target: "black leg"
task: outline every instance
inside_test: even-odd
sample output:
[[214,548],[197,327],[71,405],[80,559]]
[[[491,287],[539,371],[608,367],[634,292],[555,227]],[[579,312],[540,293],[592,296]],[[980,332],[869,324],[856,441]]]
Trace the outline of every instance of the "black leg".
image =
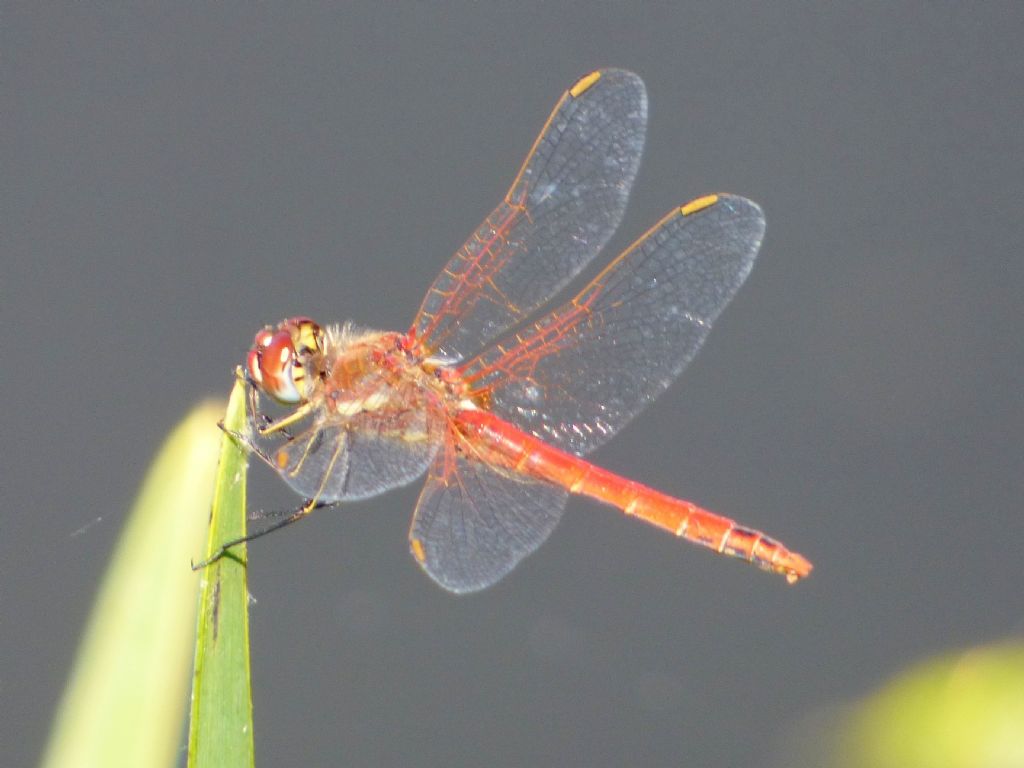
[[309,501],[286,517],[264,528],[241,537],[224,542],[212,556],[198,563],[192,563],[192,571],[198,571],[216,562],[228,554],[232,547],[257,539],[293,523],[307,516],[315,510],[334,505],[338,502],[321,502]]

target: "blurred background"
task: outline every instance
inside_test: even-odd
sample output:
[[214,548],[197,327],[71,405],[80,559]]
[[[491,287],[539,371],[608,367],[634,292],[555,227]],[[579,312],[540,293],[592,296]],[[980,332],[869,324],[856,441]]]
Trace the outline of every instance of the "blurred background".
[[[316,517],[250,547],[257,762],[263,765],[783,765],[815,746],[814,725],[922,659],[1023,637],[1024,435],[1024,159],[1024,4],[877,4],[819,11],[808,4],[574,4],[259,4],[7,6],[2,25],[4,204],[2,251],[4,494],[0,543],[0,740],[9,766],[36,762],[92,598],[144,469],[166,432],[201,398],[225,394],[257,328],[291,314],[404,330],[436,272],[504,193],[558,95],[579,76],[602,65],[635,69],[648,84],[650,116],[645,159],[611,257],[673,205],[716,190],[744,194],[764,206],[769,226],[757,267],[682,380],[593,458],[600,464],[768,531],[815,561],[814,576],[797,586],[695,548],[587,501],[574,500],[551,540],[494,589],[460,600],[435,587],[408,556],[406,532],[419,485]],[[297,501],[275,476],[255,465],[249,499],[253,509],[289,509]]]

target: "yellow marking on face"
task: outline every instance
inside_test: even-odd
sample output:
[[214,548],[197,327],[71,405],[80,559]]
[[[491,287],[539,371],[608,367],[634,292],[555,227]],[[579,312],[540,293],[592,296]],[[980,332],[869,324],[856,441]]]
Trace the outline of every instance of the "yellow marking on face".
[[286,451],[282,450],[276,454],[276,463],[280,469],[285,469],[288,464],[288,455]]
[[308,349],[315,350],[319,348],[318,340],[312,324],[308,323],[302,323],[299,328],[299,339],[300,345]]
[[578,97],[594,85],[600,79],[601,75],[600,71],[594,71],[578,80],[569,90],[569,94],[574,98]]
[[422,543],[419,539],[413,538],[410,540],[411,550],[415,558],[421,563],[425,563],[426,559],[425,551]]
[[679,210],[684,217],[700,211],[713,205],[718,201],[719,197],[713,194],[698,198],[682,206]]

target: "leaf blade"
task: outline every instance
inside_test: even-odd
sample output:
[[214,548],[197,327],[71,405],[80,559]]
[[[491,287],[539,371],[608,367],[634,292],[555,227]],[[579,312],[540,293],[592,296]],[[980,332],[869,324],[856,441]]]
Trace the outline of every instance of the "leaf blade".
[[[228,554],[201,570],[199,609],[189,733],[188,765],[193,768],[254,766],[254,757],[248,616],[248,594],[245,562],[246,546],[238,545]],[[222,440],[205,556],[210,557],[222,542],[245,535],[247,452],[227,433]],[[244,434],[248,428],[245,387],[239,380],[233,389],[224,421],[225,430]]]

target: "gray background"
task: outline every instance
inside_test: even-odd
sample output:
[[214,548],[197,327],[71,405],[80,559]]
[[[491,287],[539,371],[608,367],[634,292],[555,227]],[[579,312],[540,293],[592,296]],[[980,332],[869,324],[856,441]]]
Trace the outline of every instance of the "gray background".
[[[27,765],[37,757],[91,599],[142,473],[165,432],[201,397],[225,393],[257,327],[293,313],[402,330],[443,262],[501,196],[558,94],[585,71],[612,64],[643,75],[651,101],[647,152],[614,253],[674,204],[719,189],[745,194],[765,206],[769,231],[756,269],[681,382],[594,458],[600,463],[768,530],[815,560],[814,577],[795,587],[737,563],[712,556],[588,502],[574,500],[553,539],[494,590],[457,600],[422,576],[405,549],[416,486],[318,517],[251,547],[256,737],[260,765],[774,765],[790,748],[795,722],[858,696],[920,657],[1022,633],[1022,585],[1024,189],[1022,3],[877,4],[821,13],[811,4],[621,4],[309,5],[232,4],[127,8],[22,4],[3,11],[3,530],[0,536],[0,736],[6,765]],[[295,502],[277,478],[255,468],[252,505],[284,509]]]

